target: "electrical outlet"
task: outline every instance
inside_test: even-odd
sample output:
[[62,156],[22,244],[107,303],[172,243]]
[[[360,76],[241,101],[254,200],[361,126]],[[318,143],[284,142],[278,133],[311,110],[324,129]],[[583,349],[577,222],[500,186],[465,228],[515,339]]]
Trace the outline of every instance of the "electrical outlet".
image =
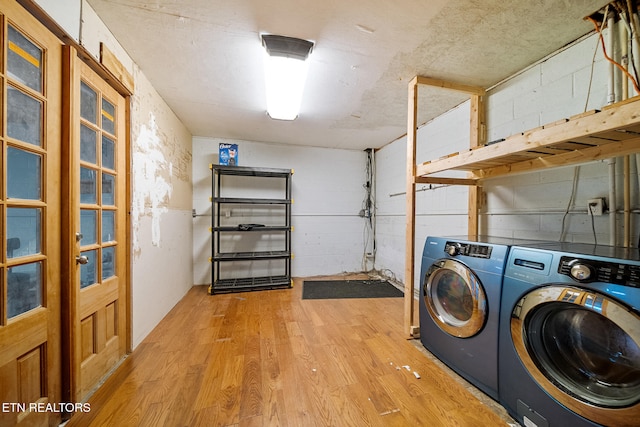
[[604,214],[605,204],[605,198],[595,198],[593,199],[589,199],[587,204],[588,214],[594,216],[601,216]]

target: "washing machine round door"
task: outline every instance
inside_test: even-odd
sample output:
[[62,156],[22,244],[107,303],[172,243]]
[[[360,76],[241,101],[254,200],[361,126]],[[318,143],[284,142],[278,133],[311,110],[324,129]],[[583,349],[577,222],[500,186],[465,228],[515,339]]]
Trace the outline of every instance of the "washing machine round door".
[[607,296],[594,291],[559,285],[552,285],[535,289],[520,300],[513,311],[510,325],[513,343],[520,359],[537,383],[560,403],[591,421],[607,425],[637,425],[640,415],[640,316],[630,308]]
[[423,293],[426,307],[430,316],[440,329],[454,337],[463,338],[471,337],[480,332],[486,322],[487,314],[487,303],[485,293],[481,283],[474,272],[458,261],[447,259],[443,259],[433,264],[426,274],[424,282]]

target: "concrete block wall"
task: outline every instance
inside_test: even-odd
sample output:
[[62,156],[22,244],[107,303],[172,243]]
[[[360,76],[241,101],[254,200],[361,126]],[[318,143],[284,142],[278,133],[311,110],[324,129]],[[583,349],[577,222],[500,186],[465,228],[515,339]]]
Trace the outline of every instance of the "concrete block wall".
[[[609,215],[593,217],[587,215],[587,198],[608,197],[608,166],[605,160],[575,167],[558,168],[488,180],[484,184],[486,203],[481,207],[480,234],[510,237],[583,242],[609,244]],[[598,37],[590,36],[551,56],[490,90],[487,97],[487,141],[493,141],[590,110],[603,108],[607,101],[607,64],[599,49],[592,67]],[[401,138],[378,151],[376,155],[377,169],[377,236],[378,247],[375,269],[404,282],[405,254],[405,198],[389,195],[405,191],[406,151],[406,138]],[[416,212],[416,276],[413,283],[419,284],[420,260],[425,239],[429,235],[459,235],[467,233],[467,188],[459,186],[432,186],[418,185]],[[469,108],[468,101],[420,128],[418,132],[418,163],[469,148],[468,124]],[[618,188],[618,204],[622,204],[622,166],[618,161],[616,172]],[[638,179],[632,179],[632,204],[638,208]],[[637,242],[638,218],[635,214],[632,225]],[[637,169],[633,160],[631,172],[637,177]],[[621,224],[622,216],[617,214]]]
[[292,235],[292,275],[299,277],[360,271],[364,254],[363,233],[365,220],[358,215],[365,197],[365,175],[366,153],[361,151],[283,145],[212,138],[194,137],[192,142],[193,148],[193,205],[197,216],[193,218],[194,262],[194,285],[211,284],[211,265],[208,261],[211,248],[211,234],[208,229],[211,225],[211,173],[208,167],[210,163],[218,163],[218,148],[220,143],[234,143],[239,145],[239,166],[283,168],[295,169],[292,179],[292,224],[294,228]]

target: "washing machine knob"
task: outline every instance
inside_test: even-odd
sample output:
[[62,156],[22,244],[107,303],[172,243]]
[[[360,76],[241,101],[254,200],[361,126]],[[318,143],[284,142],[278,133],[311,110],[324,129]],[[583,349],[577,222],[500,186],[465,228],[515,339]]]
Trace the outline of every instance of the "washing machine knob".
[[460,252],[460,248],[461,248],[460,244],[456,243],[457,244],[451,244],[447,245],[446,249],[445,249],[447,253],[451,256],[454,256],[459,254]]
[[578,281],[583,282],[589,280],[593,276],[594,270],[590,265],[579,263],[581,262],[577,262],[571,265],[570,273],[571,277]]

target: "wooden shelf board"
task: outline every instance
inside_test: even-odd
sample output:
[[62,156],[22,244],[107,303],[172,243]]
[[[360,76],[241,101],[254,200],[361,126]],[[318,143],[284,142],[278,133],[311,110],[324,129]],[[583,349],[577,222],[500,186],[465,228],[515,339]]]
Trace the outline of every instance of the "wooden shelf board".
[[583,163],[636,153],[640,153],[640,137],[633,140],[627,140],[570,152],[553,156],[547,156],[520,162],[515,162],[510,164],[474,171],[474,174],[480,179],[486,179],[514,173],[523,173],[546,168],[558,167]]
[[443,157],[439,159],[421,164],[416,166],[416,175],[422,177],[448,170],[459,170],[473,172],[475,176],[485,178],[518,171],[526,172],[542,168],[562,166],[602,159],[609,157],[640,152],[640,148],[637,142],[640,137],[640,96],[608,107],[601,111],[595,110],[515,135],[511,136],[500,142]]
[[415,183],[426,184],[453,185],[477,185],[478,183],[477,179],[458,178],[440,177],[416,177]]

